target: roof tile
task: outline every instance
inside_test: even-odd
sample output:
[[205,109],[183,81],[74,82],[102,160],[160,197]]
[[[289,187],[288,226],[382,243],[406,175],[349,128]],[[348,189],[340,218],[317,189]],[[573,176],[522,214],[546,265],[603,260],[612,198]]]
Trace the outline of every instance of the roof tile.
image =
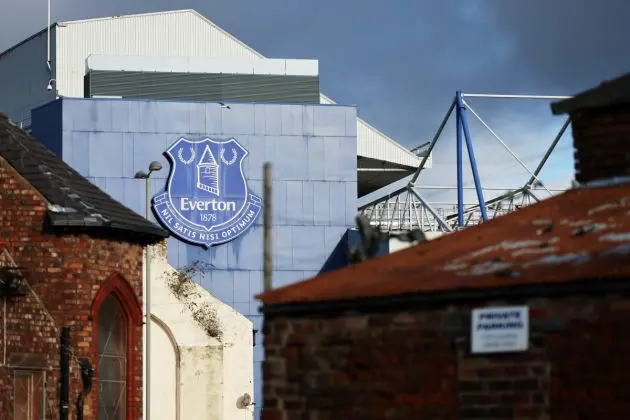
[[267,292],[257,296],[265,305],[272,305],[383,298],[403,295],[503,287],[531,284],[565,283],[590,279],[625,278],[630,277],[630,184],[604,187],[574,189],[518,211],[489,221],[479,226],[443,236],[435,240],[316,277],[312,279]]
[[113,232],[117,232],[149,243],[155,242],[168,236],[168,232],[128,208],[105,193],[73,169],[51,151],[27,133],[11,123],[6,116],[0,114],[0,155],[23,177],[49,201],[48,216],[53,227],[104,229]]

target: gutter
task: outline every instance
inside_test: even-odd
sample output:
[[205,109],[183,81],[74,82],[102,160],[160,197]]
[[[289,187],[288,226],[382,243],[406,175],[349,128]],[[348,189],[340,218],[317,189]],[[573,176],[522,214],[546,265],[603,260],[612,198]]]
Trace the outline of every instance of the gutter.
[[361,298],[342,300],[294,303],[272,304],[263,304],[259,311],[264,315],[287,314],[301,314],[328,313],[366,310],[389,311],[399,311],[405,307],[419,308],[419,304],[430,305],[439,305],[473,301],[486,301],[494,299],[520,299],[543,296],[550,297],[585,294],[597,294],[630,292],[630,282],[625,278],[607,279],[590,279],[580,280],[563,283],[539,284],[525,284],[492,288],[462,289],[416,294],[411,294],[374,298]]

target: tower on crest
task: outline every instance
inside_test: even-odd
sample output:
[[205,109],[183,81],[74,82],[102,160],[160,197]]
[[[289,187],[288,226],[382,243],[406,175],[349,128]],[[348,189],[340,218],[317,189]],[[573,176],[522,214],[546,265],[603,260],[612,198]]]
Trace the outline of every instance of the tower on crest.
[[197,164],[197,188],[211,193],[217,196],[220,194],[219,185],[219,166],[208,144],[206,146],[203,153],[200,158],[199,162]]

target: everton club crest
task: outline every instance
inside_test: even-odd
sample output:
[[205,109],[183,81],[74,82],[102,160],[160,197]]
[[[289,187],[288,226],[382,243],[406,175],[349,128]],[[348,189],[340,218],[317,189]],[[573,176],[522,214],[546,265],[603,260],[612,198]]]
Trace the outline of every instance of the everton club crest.
[[261,198],[249,192],[242,166],[248,151],[234,139],[223,141],[216,141],[209,138],[197,141],[180,138],[164,152],[172,165],[165,191],[153,197],[153,208],[160,221],[174,234],[186,241],[206,247],[225,243],[238,237],[253,225],[261,210]]

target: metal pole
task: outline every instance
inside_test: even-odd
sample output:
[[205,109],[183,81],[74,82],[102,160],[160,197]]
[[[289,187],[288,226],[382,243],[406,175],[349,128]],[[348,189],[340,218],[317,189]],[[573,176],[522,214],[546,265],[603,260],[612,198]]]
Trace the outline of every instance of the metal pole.
[[408,186],[405,186],[395,191],[390,193],[385,196],[381,197],[361,206],[360,209],[364,209],[370,207],[370,206],[382,203],[385,200],[405,192],[408,188]]
[[529,189],[525,189],[524,192],[524,194],[527,194],[533,198],[536,202],[540,202],[541,200]]
[[461,106],[462,102],[461,95],[461,91],[456,91],[456,101],[458,104],[456,112],[456,152],[457,164],[456,162],[457,170],[457,197],[458,219],[458,226],[462,227],[464,223],[463,210],[464,212],[463,197],[463,146],[462,135]]
[[559,100],[568,99],[572,96],[535,95],[521,95],[499,94],[473,94],[463,93],[462,95],[463,97],[484,98],[491,98],[514,99],[522,99],[545,100]]
[[47,5],[47,66],[50,73],[52,70],[51,64],[50,47],[51,43],[50,38],[51,14],[51,0],[48,0]]
[[[503,194],[492,199],[488,201],[484,204],[489,205],[505,200],[525,191],[524,187],[516,190],[507,192],[508,193]],[[478,204],[476,204],[464,210],[464,214],[474,211],[481,206]],[[444,219],[449,220],[453,219],[455,215],[449,215]],[[438,202],[433,204],[439,204]]]
[[536,177],[532,176],[528,181],[525,186],[527,187],[531,186],[536,179],[537,176],[540,173],[547,161],[553,151],[564,134],[570,123],[570,118],[567,118],[565,122],[547,150],[541,161],[538,166],[534,171],[534,175],[536,175]]
[[450,106],[443,120],[432,140],[418,168],[410,181],[410,185],[414,184],[419,176],[420,173],[423,169],[425,164],[440,136],[445,126],[449,119],[452,112],[455,107],[456,101],[453,101]]
[[263,275],[263,290],[268,291],[272,289],[272,271],[273,267],[272,260],[272,191],[272,164],[267,161],[264,165],[263,184],[263,201],[264,211],[263,215],[264,219],[263,230],[263,256],[264,260]]
[[[452,190],[457,188],[450,186],[428,185],[418,185],[414,187],[419,190]],[[498,188],[500,187],[483,187],[483,191],[504,191],[508,190],[508,187]],[[550,191],[555,192],[563,192],[567,189],[554,188],[549,188]],[[463,189],[466,190],[475,190],[475,186],[464,186]],[[540,189],[535,188],[534,190],[538,190],[543,191]]]
[[551,191],[550,191],[545,187],[543,183],[534,172],[531,171],[525,164],[505,143],[475,111],[471,108],[469,104],[463,101],[464,104],[468,109],[478,120],[491,134],[510,154],[530,175],[540,182],[541,186],[548,191],[551,196]]
[[[146,368],[146,382],[145,386],[146,392],[146,405],[145,409],[146,413],[146,419],[150,420],[151,392],[150,394],[151,386],[150,382],[151,376],[150,362],[151,342],[151,289],[151,275],[150,244],[146,248],[146,257],[145,271],[146,279],[146,295],[145,299],[146,303],[146,318],[145,322],[146,328],[146,360],[145,364]],[[150,221],[150,173],[148,173],[146,179],[146,219]]]
[[487,213],[486,204],[483,196],[483,192],[477,168],[472,142],[466,117],[465,110],[461,96],[460,94],[457,98],[458,106],[460,110],[460,119],[462,126],[472,171],[481,213],[484,222],[488,220]]
[[388,232],[391,233],[393,227],[394,219],[395,219],[398,208],[398,206],[400,202],[400,195],[398,195],[395,200],[393,208],[391,213],[391,217],[387,217],[389,218],[389,223]]
[[60,394],[60,417],[59,415],[60,420],[67,420],[69,416],[69,398],[70,376],[69,378],[71,346],[70,335],[70,327],[62,327],[60,342],[60,371],[61,375]]
[[410,190],[416,197],[420,201],[424,208],[431,213],[438,223],[445,231],[450,232],[453,230],[448,224],[438,213],[417,191],[416,192],[414,188],[410,188]]

